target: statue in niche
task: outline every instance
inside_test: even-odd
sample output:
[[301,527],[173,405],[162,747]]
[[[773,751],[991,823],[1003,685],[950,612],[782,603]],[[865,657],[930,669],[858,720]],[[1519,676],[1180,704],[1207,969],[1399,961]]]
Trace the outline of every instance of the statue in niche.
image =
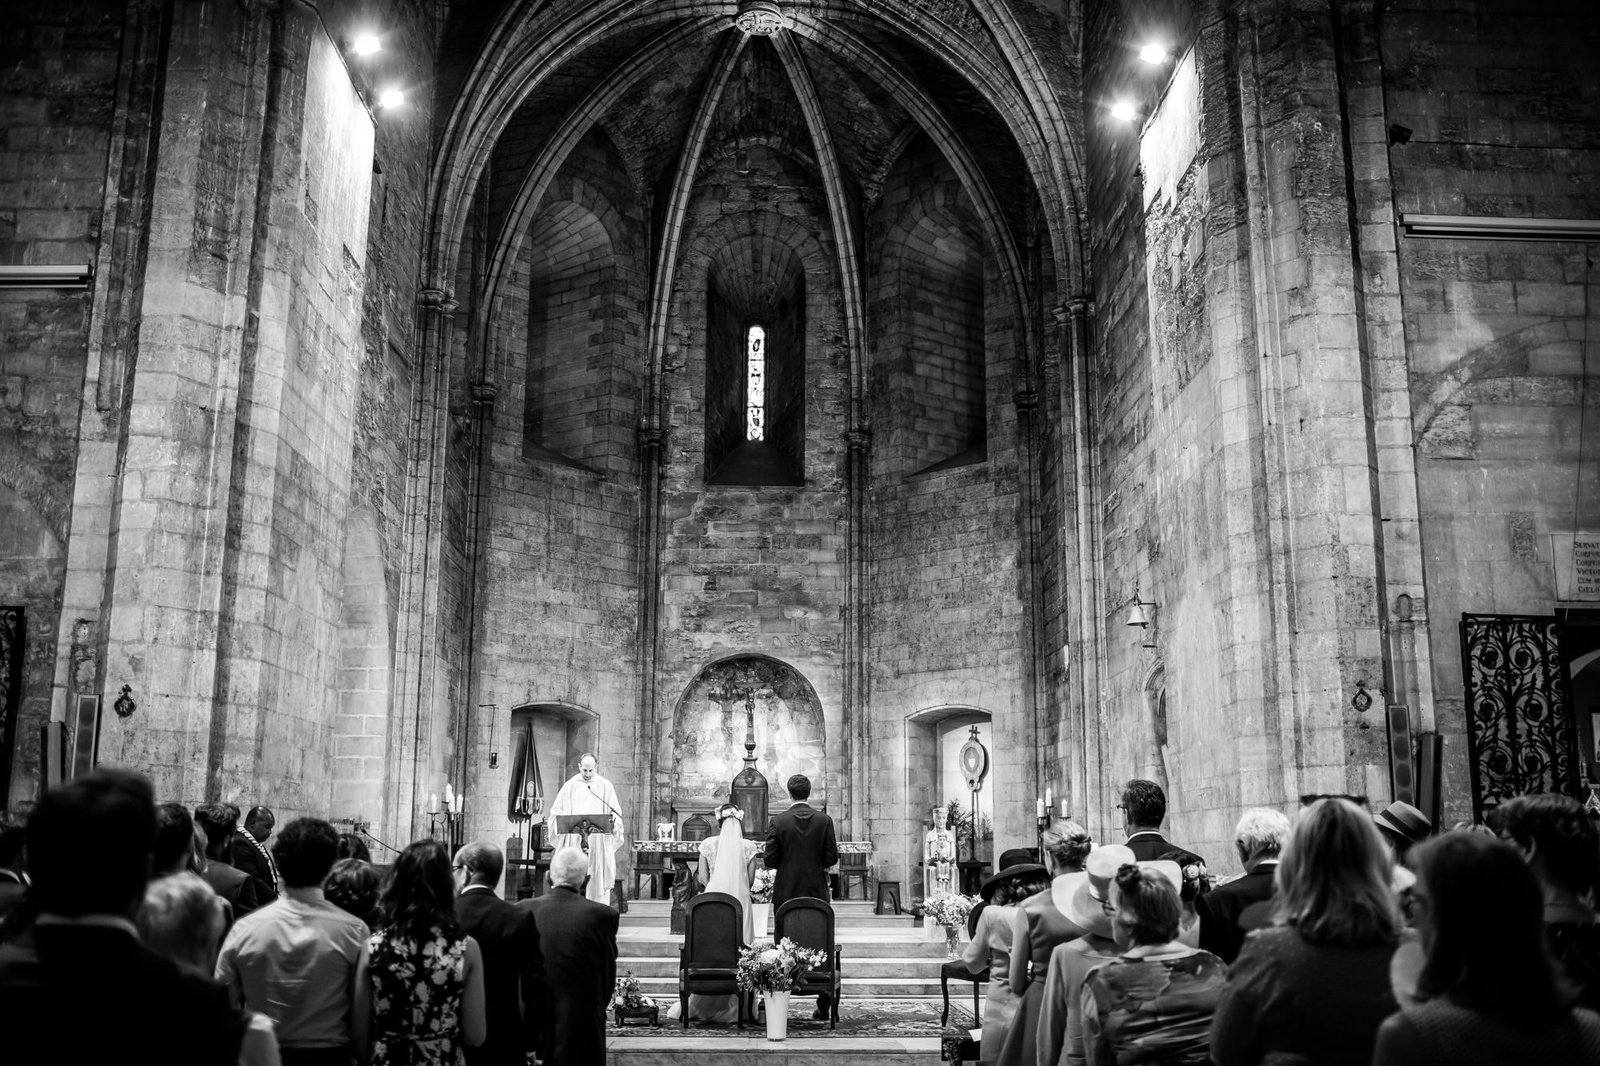
[[943,807],[934,807],[933,812],[933,822],[925,837],[924,862],[924,898],[929,899],[954,892],[956,850],[955,835],[947,826],[947,810]]

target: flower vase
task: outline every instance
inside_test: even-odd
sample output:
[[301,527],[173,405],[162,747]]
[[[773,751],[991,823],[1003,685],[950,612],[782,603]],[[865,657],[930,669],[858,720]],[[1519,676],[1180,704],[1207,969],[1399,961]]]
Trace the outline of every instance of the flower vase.
[[771,1041],[786,1040],[789,1004],[792,991],[762,992],[765,1008],[767,1039]]
[[771,915],[771,903],[754,902],[751,906],[753,936],[755,940],[761,940],[766,938]]
[[947,953],[950,958],[955,958],[961,954],[959,934],[958,930],[954,928],[945,928],[945,944]]

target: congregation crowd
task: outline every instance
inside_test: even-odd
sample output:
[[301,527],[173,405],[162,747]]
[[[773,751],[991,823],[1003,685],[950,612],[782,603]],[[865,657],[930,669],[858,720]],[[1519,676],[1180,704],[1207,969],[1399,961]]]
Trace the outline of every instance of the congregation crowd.
[[[1436,833],[1420,810],[1397,802],[1374,814],[1352,797],[1309,797],[1293,819],[1276,809],[1250,808],[1238,819],[1235,844],[1241,876],[1214,882],[1204,858],[1163,836],[1167,799],[1155,782],[1132,780],[1121,791],[1125,841],[1099,844],[1076,822],[1056,821],[1043,833],[1041,861],[1008,861],[983,885],[964,964],[990,974],[979,1045],[982,1061],[1010,1066],[1413,1064],[1600,1064],[1600,831],[1582,805],[1562,795],[1521,795],[1498,806],[1485,824]],[[317,818],[299,818],[278,829],[271,810],[158,803],[143,776],[108,768],[48,792],[23,820],[0,822],[0,1029],[8,1063],[152,1061],[267,1066],[600,1064],[605,1061],[605,1010],[616,981],[618,912],[582,895],[589,859],[579,848],[558,848],[550,862],[551,892],[513,905],[496,896],[505,861],[496,845],[475,841],[454,853],[430,838],[408,845],[382,877],[362,841]],[[730,884],[745,864],[733,810],[725,821]]]
[[0,823],[0,1062],[52,1064],[154,1062],[257,1066],[513,1066],[603,1063],[605,1010],[615,984],[618,912],[582,896],[590,861],[580,848],[559,847],[550,858],[550,892],[514,905],[497,897],[505,856],[492,843],[472,842],[454,853],[432,838],[410,844],[382,877],[361,839],[317,818],[299,818],[276,830],[273,812],[260,806],[244,814],[227,804],[156,804],[147,778],[108,768],[46,793],[25,818]]
[[1204,858],[1162,836],[1167,797],[1155,782],[1133,779],[1122,790],[1125,843],[1096,843],[1078,823],[1057,820],[1042,836],[1042,863],[1009,862],[984,884],[964,961],[970,972],[990,972],[979,1051],[982,1061],[1010,1066],[1121,1066],[1134,1063],[1301,1066],[1470,1066],[1513,1063],[1600,1064],[1600,832],[1582,804],[1560,795],[1521,795],[1497,807],[1486,825],[1469,825],[1437,835],[1421,810],[1399,801],[1372,815],[1353,797],[1308,797],[1294,821],[1275,808],[1246,809],[1237,823],[1235,844],[1242,875],[1213,885]]

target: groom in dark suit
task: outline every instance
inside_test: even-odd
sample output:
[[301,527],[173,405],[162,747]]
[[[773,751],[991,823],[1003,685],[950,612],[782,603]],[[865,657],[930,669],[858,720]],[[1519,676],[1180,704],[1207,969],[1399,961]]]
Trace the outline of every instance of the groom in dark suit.
[[[766,835],[764,861],[767,868],[775,871],[772,904],[775,913],[787,900],[800,897],[813,897],[827,902],[829,896],[828,869],[839,860],[834,824],[829,815],[808,805],[811,783],[806,776],[797,773],[788,779],[786,787],[794,802],[789,808],[772,819]],[[825,994],[819,996],[815,1018],[827,1018],[831,997]]]

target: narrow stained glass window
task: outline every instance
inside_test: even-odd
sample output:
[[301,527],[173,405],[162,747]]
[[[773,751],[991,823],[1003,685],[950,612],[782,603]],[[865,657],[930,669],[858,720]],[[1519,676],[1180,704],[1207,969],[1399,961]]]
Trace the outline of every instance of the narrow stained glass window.
[[764,440],[765,424],[765,331],[760,325],[751,325],[747,334],[747,356],[746,439],[752,441]]

